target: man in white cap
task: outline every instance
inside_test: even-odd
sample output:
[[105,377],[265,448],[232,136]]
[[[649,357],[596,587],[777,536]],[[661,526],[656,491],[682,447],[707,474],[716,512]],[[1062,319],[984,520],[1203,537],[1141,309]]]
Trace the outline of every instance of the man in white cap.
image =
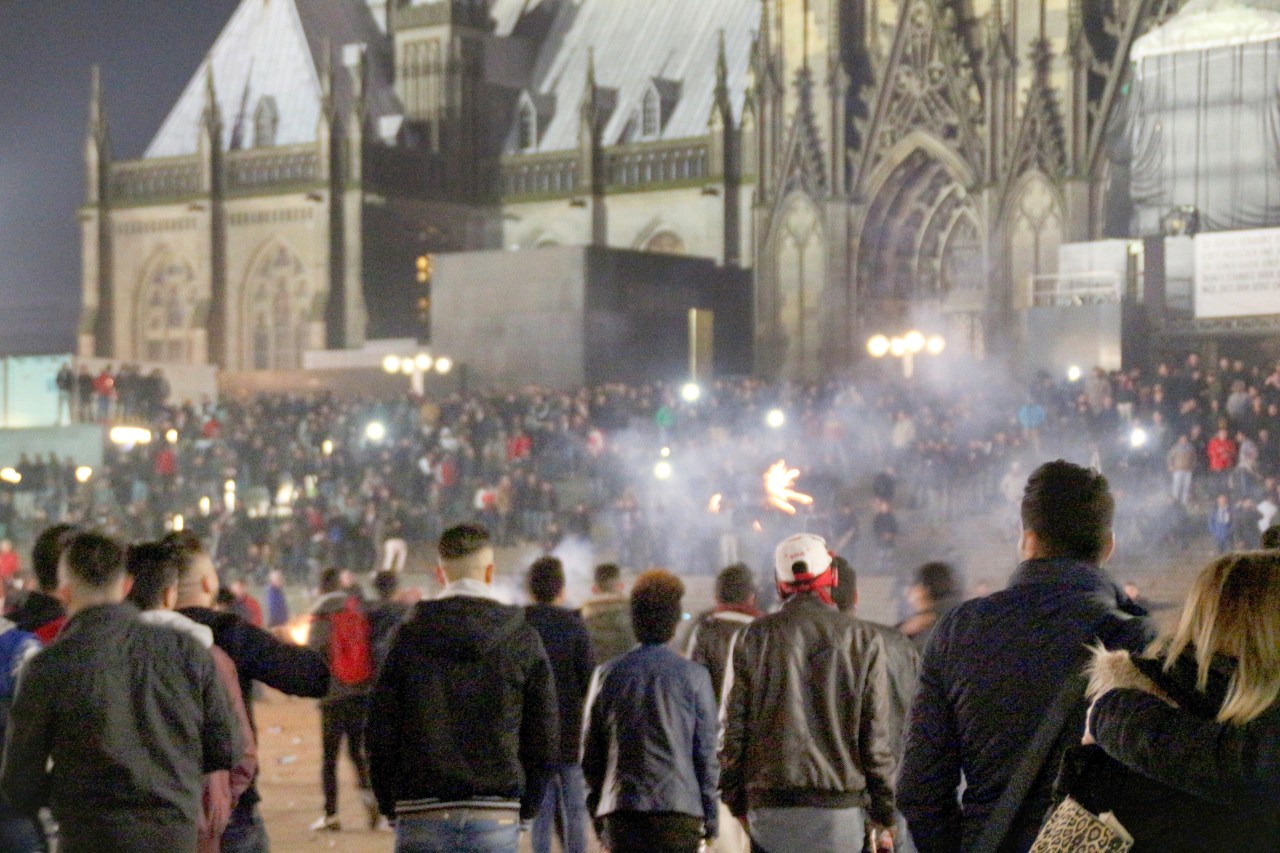
[[783,541],[776,550],[775,566],[781,609],[746,626],[735,638],[725,679],[721,719],[721,797],[748,830],[754,849],[768,853],[834,853],[862,849],[865,836],[872,835],[878,851],[892,850],[894,755],[890,731],[890,694],[881,642],[872,630],[841,613],[833,606],[831,593],[838,579],[824,540],[812,534],[798,534]]

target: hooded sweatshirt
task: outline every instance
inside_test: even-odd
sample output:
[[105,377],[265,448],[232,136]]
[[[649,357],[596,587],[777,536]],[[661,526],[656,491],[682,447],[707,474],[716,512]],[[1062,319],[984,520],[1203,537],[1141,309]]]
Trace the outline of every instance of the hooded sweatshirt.
[[498,603],[481,590],[452,589],[440,600],[419,603],[391,646],[372,696],[367,734],[373,788],[383,815],[400,816],[447,808],[479,808],[520,812],[522,820],[534,817],[542,797],[547,764],[556,759],[559,732],[554,684],[543,644],[521,608]]

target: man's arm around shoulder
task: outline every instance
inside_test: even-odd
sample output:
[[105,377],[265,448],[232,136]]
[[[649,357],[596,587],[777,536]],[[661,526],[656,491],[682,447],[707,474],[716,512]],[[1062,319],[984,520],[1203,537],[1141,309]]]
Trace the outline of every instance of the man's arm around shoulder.
[[330,671],[326,659],[312,649],[287,643],[242,619],[238,619],[234,629],[238,633],[239,655],[232,655],[242,674],[276,689],[288,695],[316,698],[323,698],[329,690]]

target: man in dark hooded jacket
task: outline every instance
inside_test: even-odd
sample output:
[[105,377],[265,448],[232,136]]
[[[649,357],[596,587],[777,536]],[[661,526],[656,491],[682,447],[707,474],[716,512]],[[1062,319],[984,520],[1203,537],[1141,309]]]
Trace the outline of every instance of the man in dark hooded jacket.
[[555,687],[543,643],[521,609],[501,603],[493,592],[494,554],[487,530],[477,525],[458,525],[441,536],[436,577],[445,588],[437,600],[418,603],[410,620],[402,625],[384,663],[372,696],[367,735],[373,789],[382,813],[397,820],[397,850],[430,853],[463,849],[516,853],[520,823],[533,819],[542,800],[548,765],[558,757],[559,733]]

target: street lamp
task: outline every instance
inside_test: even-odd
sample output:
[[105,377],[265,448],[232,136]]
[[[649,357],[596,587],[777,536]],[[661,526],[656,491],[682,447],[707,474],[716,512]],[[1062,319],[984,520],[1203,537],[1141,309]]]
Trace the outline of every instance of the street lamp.
[[681,396],[684,401],[691,404],[697,402],[700,398],[702,394],[702,390],[696,382],[689,382],[681,387]]
[[780,409],[775,408],[768,411],[765,417],[766,425],[773,429],[779,429],[786,423],[786,417],[784,412]]
[[927,336],[922,331],[912,329],[899,336],[890,337],[884,334],[875,334],[869,338],[866,345],[869,354],[876,359],[891,356],[902,360],[904,378],[910,379],[914,374],[914,358],[924,352],[936,356],[942,353],[946,345],[945,339],[940,335]]
[[425,376],[433,372],[446,376],[453,369],[453,360],[446,356],[434,356],[426,350],[402,357],[392,354],[385,356],[382,363],[384,371],[391,375],[401,374],[410,377],[412,393],[420,396],[425,393]]

